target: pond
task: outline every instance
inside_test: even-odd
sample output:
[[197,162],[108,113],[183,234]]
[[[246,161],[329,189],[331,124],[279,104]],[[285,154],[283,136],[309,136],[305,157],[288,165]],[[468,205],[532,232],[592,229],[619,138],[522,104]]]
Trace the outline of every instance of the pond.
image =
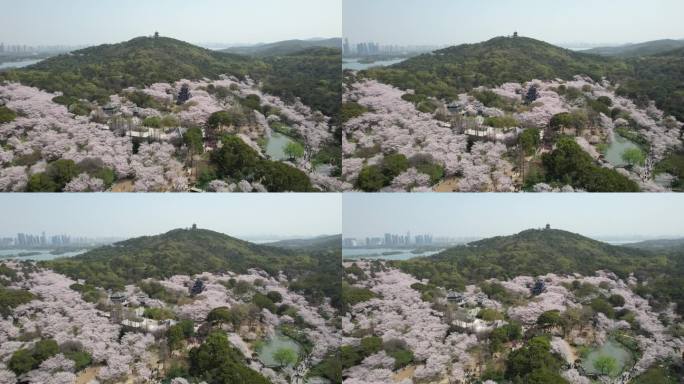
[[9,62],[0,63],[0,71],[5,69],[16,68],[20,68],[35,64],[43,60],[41,59],[35,59],[33,60],[25,60]]
[[272,132],[271,137],[268,139],[266,147],[266,154],[270,156],[274,160],[285,160],[289,157],[286,156],[284,151],[286,146],[290,143],[296,142],[287,136],[277,132]]
[[349,259],[374,258],[386,260],[406,260],[411,258],[431,256],[442,251],[444,249],[430,250],[400,249],[380,248],[343,248],[342,255],[344,259]]
[[641,149],[636,144],[625,138],[616,133],[615,133],[612,141],[609,145],[606,151],[605,156],[606,160],[614,166],[619,167],[627,165],[627,163],[622,159],[622,155],[624,151],[628,149],[634,148]]
[[373,67],[388,66],[399,63],[406,59],[400,58],[399,59],[379,60],[369,63],[359,61],[363,59],[343,59],[342,66],[343,70],[348,69],[357,71],[358,70],[364,70]]
[[36,261],[44,261],[62,257],[72,257],[83,253],[87,251],[86,249],[78,250],[71,250],[67,251],[54,249],[2,249],[0,252],[0,260],[7,259],[29,260]]
[[268,367],[278,367],[280,364],[275,360],[274,355],[280,348],[287,348],[293,350],[299,355],[302,347],[295,341],[278,331],[277,331],[275,335],[264,343],[259,349],[257,353],[259,358],[264,365]]
[[617,366],[614,372],[611,373],[611,376],[616,376],[626,368],[633,363],[632,356],[629,350],[628,350],[615,340],[609,340],[599,348],[592,350],[583,360],[581,364],[582,367],[585,372],[591,374],[598,374],[600,373],[594,366],[595,361],[602,356],[609,356],[616,360]]

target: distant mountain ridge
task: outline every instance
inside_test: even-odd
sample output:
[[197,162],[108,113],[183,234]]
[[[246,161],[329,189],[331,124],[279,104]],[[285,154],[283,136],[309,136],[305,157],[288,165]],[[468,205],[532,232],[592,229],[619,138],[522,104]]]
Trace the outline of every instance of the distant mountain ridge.
[[674,40],[676,39],[663,39],[658,40],[615,46],[598,47],[581,51],[584,53],[608,56],[627,58],[645,56],[665,53],[671,51],[684,47],[684,39]]
[[651,250],[671,250],[684,249],[684,238],[677,238],[675,239],[662,239],[648,240],[632,243],[623,244],[624,247],[640,249]]
[[342,45],[342,38],[326,38],[328,39],[287,40],[270,43],[259,44],[250,46],[229,47],[220,51],[223,52],[259,57],[285,55],[296,53],[311,48],[330,48],[341,49]]
[[306,249],[310,250],[321,249],[337,249],[341,251],[342,241],[342,235],[331,235],[327,236],[320,236],[312,238],[282,240],[264,244],[273,247],[289,249]]

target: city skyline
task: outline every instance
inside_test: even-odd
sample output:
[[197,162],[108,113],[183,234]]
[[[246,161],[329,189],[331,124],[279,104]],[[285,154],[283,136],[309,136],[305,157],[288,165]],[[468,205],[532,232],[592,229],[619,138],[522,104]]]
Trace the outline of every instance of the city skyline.
[[[200,0],[191,2],[176,0],[160,1],[108,0],[98,1],[97,7],[93,7],[91,2],[84,0],[71,0],[69,6],[48,0],[13,1],[5,6],[0,16],[0,33],[5,44],[38,45],[87,45],[122,42],[138,36],[149,36],[158,30],[161,35],[195,43],[208,43],[217,42],[239,44],[252,44],[292,39],[327,38],[341,36],[341,0],[292,0],[285,2],[277,0],[256,0],[249,2],[234,0]],[[102,28],[103,24],[113,26],[113,28]]]
[[251,238],[255,239],[275,235],[282,237],[311,237],[341,233],[341,196],[334,194],[316,194],[308,196],[303,194],[147,194],[10,194],[0,200],[0,210],[7,219],[0,222],[0,237],[14,236],[18,233],[45,233],[77,234],[83,237],[112,237],[127,238],[145,235],[154,235],[178,228],[187,228],[195,224],[200,228],[212,230],[243,239]]
[[[557,44],[588,43],[614,45],[669,38],[676,39],[684,38],[684,26],[677,20],[684,11],[684,2],[673,0],[654,0],[645,7],[643,2],[638,0],[595,2],[587,0],[564,0],[552,2],[540,0],[525,0],[521,1],[495,0],[480,2],[461,0],[403,0],[399,2],[388,0],[343,0],[343,36],[353,42],[374,41],[383,44],[416,45],[452,45],[481,42],[497,36],[511,35],[515,30],[521,35]],[[578,21],[569,24],[568,20]]]
[[523,194],[514,196],[503,194],[460,193],[456,195],[444,194],[412,194],[408,195],[384,194],[343,194],[343,238],[362,238],[380,236],[386,233],[431,233],[434,237],[479,238],[514,234],[526,229],[542,228],[548,223],[552,228],[565,230],[596,238],[612,238],[633,237],[637,239],[669,237],[673,238],[684,237],[684,231],[679,223],[684,211],[684,196],[673,194]]

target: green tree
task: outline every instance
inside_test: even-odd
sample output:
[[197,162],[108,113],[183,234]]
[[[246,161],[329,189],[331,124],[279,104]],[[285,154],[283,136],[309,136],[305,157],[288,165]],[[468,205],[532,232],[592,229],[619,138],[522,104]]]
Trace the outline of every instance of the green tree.
[[235,125],[236,122],[233,115],[227,111],[219,111],[211,114],[207,121],[207,125],[211,128],[215,129],[221,126],[228,126]]
[[33,356],[37,361],[41,362],[59,353],[59,346],[55,340],[51,339],[44,339],[39,341],[34,345],[33,350]]
[[291,142],[286,145],[284,152],[290,159],[297,159],[303,157],[305,153],[304,148],[302,145],[296,142]]
[[617,361],[613,357],[605,355],[597,357],[593,364],[594,368],[599,371],[603,375],[610,376],[614,374],[617,369]]
[[479,318],[486,321],[503,320],[503,314],[496,310],[491,308],[481,308],[477,315],[478,319]]
[[199,154],[203,153],[203,137],[202,130],[197,127],[193,127],[188,129],[183,137],[184,142],[193,153]]
[[73,160],[63,159],[59,159],[49,164],[47,168],[46,173],[51,180],[55,183],[60,191],[65,187],[67,183],[77,176],[79,172],[78,168]]
[[167,331],[167,341],[168,345],[171,350],[175,350],[181,347],[183,339],[185,339],[182,328],[176,325],[172,325]]
[[283,298],[281,293],[277,291],[269,291],[266,296],[274,303],[277,303],[281,302]]
[[597,312],[600,312],[604,314],[609,318],[614,318],[615,312],[613,308],[610,303],[603,298],[599,297],[591,300],[590,305],[593,310]]
[[381,171],[385,177],[385,185],[389,185],[393,179],[401,173],[408,169],[409,165],[408,159],[402,154],[392,154],[384,157],[382,163]]
[[14,352],[11,357],[8,363],[8,368],[12,371],[18,376],[28,372],[38,365],[37,361],[29,350],[25,349],[21,349]]
[[74,368],[76,372],[78,372],[84,369],[92,364],[92,356],[88,353],[84,351],[75,351],[69,352],[64,353],[65,357],[66,357],[74,362]]
[[179,126],[179,122],[177,118],[172,115],[166,115],[164,116],[163,116],[160,122],[162,127],[177,127]]
[[58,188],[57,184],[44,172],[39,172],[41,173],[36,173],[31,176],[27,185],[27,192],[57,192]]
[[643,165],[645,162],[645,156],[643,152],[638,148],[627,148],[621,155],[622,160],[626,162],[630,166],[639,165]]
[[624,306],[625,302],[625,301],[624,297],[618,294],[612,294],[608,299],[609,302],[615,307],[620,307]]
[[161,126],[162,121],[160,117],[158,116],[148,116],[150,117],[146,117],[143,121],[143,126],[147,127],[156,128],[160,128]]
[[570,137],[561,137],[557,142],[554,151],[543,155],[542,162],[546,172],[547,181],[568,184],[578,188],[582,188],[590,192],[635,192],[639,190],[638,185],[627,177],[613,170],[600,167],[594,164],[593,159]]
[[258,164],[255,179],[261,183],[270,192],[308,192],[313,190],[309,177],[302,171],[287,164],[277,161],[261,160]]
[[222,147],[211,152],[211,161],[217,166],[217,170],[220,176],[228,176],[237,179],[244,179],[248,178],[254,174],[260,159],[256,152],[237,136],[225,136],[222,140]]
[[403,350],[398,350],[388,353],[388,355],[395,359],[394,370],[400,369],[410,364],[414,360],[414,355],[412,351],[405,349],[401,349]]
[[22,304],[27,303],[36,298],[29,290],[20,289],[4,288],[0,283],[0,317],[4,317],[8,316],[12,313],[12,309]]
[[537,324],[543,327],[550,327],[559,326],[561,323],[561,316],[559,310],[552,310],[550,311],[545,311],[539,316],[537,320]]
[[276,362],[282,367],[296,364],[298,358],[297,354],[293,349],[289,348],[280,348],[274,352],[273,357]]
[[16,113],[12,110],[4,106],[0,106],[0,124],[8,123],[9,122],[13,121],[16,117]]
[[219,307],[211,310],[207,317],[207,321],[214,324],[233,323],[233,313],[231,309],[227,307]]
[[247,95],[243,100],[242,98],[242,104],[246,107],[253,110],[260,110],[260,98],[258,95],[254,94],[249,94],[251,95]]
[[518,139],[524,153],[528,156],[533,155],[539,146],[540,142],[540,130],[537,128],[528,128],[523,131],[520,135]]
[[271,313],[276,313],[277,310],[275,304],[266,296],[262,294],[257,292],[252,298],[252,303],[254,304],[260,308],[264,309],[268,309]]
[[377,336],[370,336],[364,337],[361,341],[361,347],[364,355],[368,356],[374,354],[378,352],[382,349],[383,343],[382,338]]
[[355,184],[357,188],[362,190],[366,192],[375,192],[381,189],[385,184],[385,177],[377,165],[372,165],[363,167],[358,176]]
[[341,104],[341,122],[345,122],[355,117],[357,117],[369,111],[368,109],[355,102],[346,102]]
[[[561,367],[561,359],[550,352],[550,343],[548,337],[544,336],[538,336],[529,340],[525,346],[517,350],[511,352],[508,358],[505,376],[510,379],[516,379],[526,383],[534,381],[528,380],[528,375],[530,378],[537,377],[547,377],[546,370],[553,374],[557,373]],[[555,383],[552,381],[535,381],[536,382],[551,383]],[[566,381],[555,381],[561,383]]]
[[244,357],[238,350],[231,346],[225,334],[217,331],[210,334],[201,346],[191,349],[189,353],[189,373],[194,377],[206,381],[210,384],[236,384],[240,383],[261,384],[269,384],[269,381],[260,374],[245,365]]

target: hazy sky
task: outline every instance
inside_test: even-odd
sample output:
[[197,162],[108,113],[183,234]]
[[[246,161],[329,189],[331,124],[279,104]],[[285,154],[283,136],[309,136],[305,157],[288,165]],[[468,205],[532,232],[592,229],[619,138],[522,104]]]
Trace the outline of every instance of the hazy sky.
[[496,36],[509,35],[517,30],[519,34],[553,43],[568,43],[575,42],[618,43],[635,42],[666,38],[684,38],[684,23],[680,20],[684,12],[684,1],[679,0],[478,0],[343,0],[343,35],[353,41],[377,41],[385,44],[433,45],[469,43],[484,41]]
[[318,37],[339,37],[341,33],[341,0],[131,0],[0,0],[0,41],[32,45],[70,45],[112,43],[128,40],[136,36],[151,35],[157,30],[162,35],[192,42],[258,43],[298,38],[303,39]]
[[466,194],[462,193],[444,194],[343,194],[343,233],[345,237],[362,237],[410,231],[414,234],[428,232],[436,235],[458,237],[484,237],[513,234],[529,228],[541,228],[548,222],[554,228],[567,230],[589,236],[613,236],[630,235],[684,237],[682,222],[684,215],[684,194],[605,194],[591,193],[569,194],[496,194],[484,193]]
[[156,234],[177,228],[186,228],[195,223],[200,227],[243,238],[273,235],[288,236],[309,236],[341,233],[341,198],[339,194],[148,194],[113,194],[109,193],[77,194],[3,194],[0,198],[0,236],[15,236],[17,232],[79,235],[93,237],[125,237]]

